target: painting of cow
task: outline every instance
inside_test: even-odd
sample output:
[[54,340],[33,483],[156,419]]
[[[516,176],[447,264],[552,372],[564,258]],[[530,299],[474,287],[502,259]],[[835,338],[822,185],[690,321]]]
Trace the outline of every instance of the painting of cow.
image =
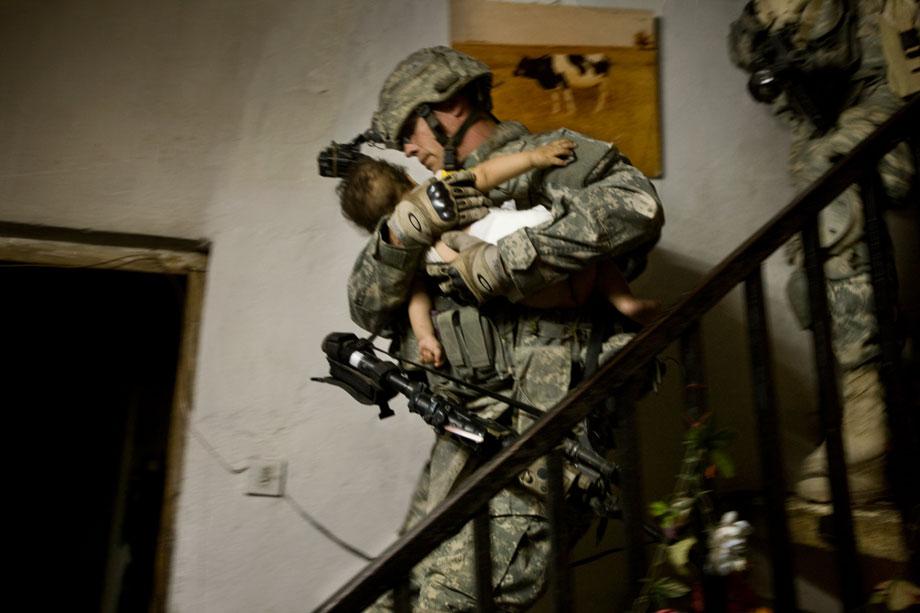
[[611,65],[610,59],[604,54],[552,53],[533,58],[525,56],[520,60],[513,72],[513,76],[534,79],[545,90],[550,92],[552,108],[552,113],[557,114],[562,110],[562,100],[565,104],[565,113],[573,116],[576,112],[575,100],[571,89],[596,89],[597,100],[593,112],[597,113],[603,110],[608,96],[608,76]]
[[659,177],[662,171],[662,156],[658,19],[654,10],[630,8],[609,8],[565,5],[584,3],[491,2],[482,0],[449,0],[451,46],[484,62],[492,73],[492,112],[496,118],[520,123],[533,133],[551,132],[564,127],[616,145],[639,168],[649,177]]

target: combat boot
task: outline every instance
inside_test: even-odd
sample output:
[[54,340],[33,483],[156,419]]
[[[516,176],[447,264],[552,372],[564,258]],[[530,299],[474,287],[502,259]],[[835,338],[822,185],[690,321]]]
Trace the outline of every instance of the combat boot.
[[[871,364],[843,373],[841,387],[843,410],[842,433],[852,504],[861,505],[886,497],[887,489],[885,474],[885,453],[888,437],[883,390],[878,377],[878,368],[876,364]],[[802,498],[813,502],[826,503],[832,501],[827,469],[826,444],[823,443],[802,461],[796,492]]]

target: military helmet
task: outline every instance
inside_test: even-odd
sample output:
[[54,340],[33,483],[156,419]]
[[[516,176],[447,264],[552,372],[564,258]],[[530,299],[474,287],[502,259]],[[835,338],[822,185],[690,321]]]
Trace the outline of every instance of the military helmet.
[[487,65],[465,54],[445,46],[439,46],[417,50],[399,63],[386,80],[381,90],[377,109],[372,118],[372,128],[388,148],[400,149],[399,136],[403,126],[421,104],[442,102],[449,99],[469,84],[478,80],[481,84],[479,91],[481,105],[485,111],[491,110],[490,91],[492,75]]

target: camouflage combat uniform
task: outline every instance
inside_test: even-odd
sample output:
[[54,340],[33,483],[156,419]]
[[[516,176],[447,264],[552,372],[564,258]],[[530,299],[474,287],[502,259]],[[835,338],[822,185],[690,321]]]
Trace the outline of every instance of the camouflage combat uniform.
[[[863,211],[858,188],[851,187],[822,211],[819,217],[819,237],[830,256],[825,265],[833,347],[838,364],[844,408],[844,438],[853,496],[857,502],[879,497],[885,491],[882,473],[886,434],[883,396],[878,377],[879,349],[869,268],[868,249],[864,239]],[[878,24],[882,0],[864,0],[849,3],[857,13],[854,51],[859,54],[858,67],[841,83],[839,98],[844,104],[834,123],[825,131],[818,130],[809,117],[796,110],[785,93],[772,104],[776,113],[790,124],[793,134],[789,165],[797,190],[805,190],[838,160],[869,135],[904,103],[887,87],[885,62],[880,43]],[[808,49],[807,67],[810,72],[839,67],[848,61],[843,47],[821,42],[842,18],[842,4],[834,0],[756,0],[748,4],[742,17],[733,25],[730,47],[733,62],[750,72],[757,69],[757,44],[763,32],[793,27],[798,50]],[[888,196],[895,205],[903,205],[915,173],[909,149],[903,143],[882,159],[878,168]],[[798,236],[786,247],[787,260],[796,267],[786,288],[791,303],[803,327],[810,327],[802,247]],[[823,445],[803,462],[799,493],[809,499],[830,500]]]
[[[489,157],[524,150],[563,137],[577,141],[577,161],[565,167],[546,171],[535,170],[513,179],[488,195],[497,203],[512,198],[521,209],[544,203],[555,219],[546,226],[520,229],[497,243],[519,297],[532,293],[602,257],[634,256],[633,268],[659,238],[663,217],[657,195],[650,182],[610,145],[566,130],[531,136],[520,123],[500,123],[492,136],[465,159],[468,168]],[[534,310],[498,297],[478,308],[456,306],[439,297],[437,322],[441,336],[457,332],[466,342],[444,346],[453,374],[547,410],[566,394],[572,383],[572,371],[584,363],[591,322],[589,310]],[[501,610],[521,610],[532,604],[543,590],[549,545],[547,516],[543,501],[523,488],[512,487],[502,490],[490,503],[494,596]],[[373,332],[399,336],[404,357],[415,358],[416,344],[405,321],[405,303],[410,285],[424,254],[424,249],[406,249],[388,244],[383,237],[384,221],[356,261],[348,286],[352,318],[361,327]],[[473,610],[475,606],[471,530],[468,524],[458,535],[444,543],[416,567],[412,586],[418,590],[415,610]],[[412,500],[404,530],[411,527],[443,501],[458,480],[475,468],[466,449],[444,435],[437,439]],[[505,417],[519,432],[532,420],[519,414],[507,415],[508,405],[490,399],[466,397],[466,406],[489,418]],[[602,358],[624,345],[625,335],[613,336],[602,348]],[[583,514],[572,519],[575,524],[588,520]],[[385,609],[389,606],[384,598],[374,608]],[[527,472],[520,479],[536,478]]]

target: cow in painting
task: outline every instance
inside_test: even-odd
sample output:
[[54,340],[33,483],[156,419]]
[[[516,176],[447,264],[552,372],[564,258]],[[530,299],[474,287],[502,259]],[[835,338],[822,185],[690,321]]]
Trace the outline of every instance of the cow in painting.
[[597,102],[593,112],[599,112],[604,108],[608,93],[608,79],[611,63],[606,55],[599,53],[593,54],[549,54],[534,58],[524,56],[513,71],[514,76],[535,79],[544,90],[551,92],[552,113],[559,113],[564,99],[567,114],[571,115],[577,113],[572,89],[584,89],[597,88]]

